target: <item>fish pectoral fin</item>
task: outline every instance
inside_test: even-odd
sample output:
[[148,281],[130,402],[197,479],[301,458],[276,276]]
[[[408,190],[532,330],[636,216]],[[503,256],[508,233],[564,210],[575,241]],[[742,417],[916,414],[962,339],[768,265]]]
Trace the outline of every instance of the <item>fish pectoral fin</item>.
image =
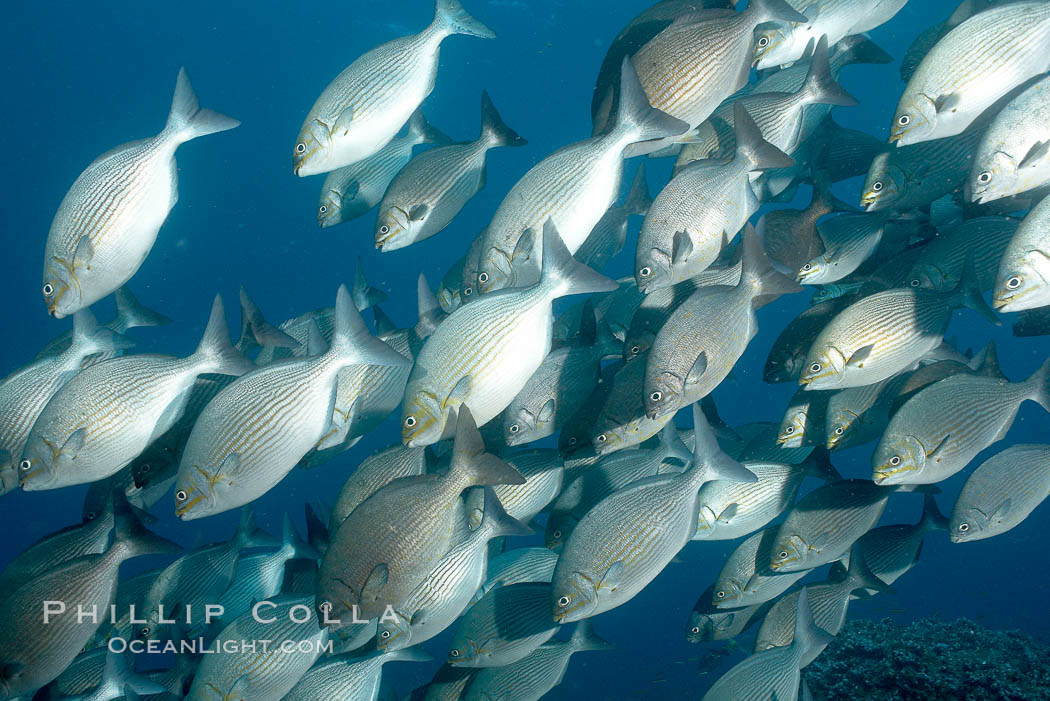
[[213,482],[222,478],[231,479],[237,475],[243,468],[239,453],[229,453],[223,460],[215,474]]
[[1050,141],[1041,141],[1036,143],[1031,147],[1018,166],[1018,169],[1033,165],[1036,162],[1045,158],[1050,152]]
[[21,676],[25,668],[25,664],[18,662],[8,662],[0,666],[0,679],[9,680],[14,680]]
[[1012,499],[1007,498],[998,506],[990,518],[990,521],[999,522],[1005,519],[1009,512],[1012,506]]
[[60,459],[75,460],[79,451],[83,448],[86,437],[86,429],[83,426],[72,433],[67,439],[58,452],[57,457]]
[[407,214],[409,221],[416,222],[422,221],[429,213],[430,207],[425,204],[419,204],[412,207]]
[[807,546],[808,550],[822,551],[827,546],[829,539],[828,533],[823,533],[814,539],[812,543],[808,543]]
[[950,439],[951,434],[946,434],[932,451],[927,454],[926,459],[929,460],[940,461],[943,450],[945,449]]
[[545,423],[551,421],[555,415],[556,407],[555,399],[551,398],[541,407],[538,417],[540,421]]
[[251,680],[247,674],[243,674],[235,681],[228,694],[224,697],[224,701],[245,701],[249,698],[248,693],[250,689]]
[[687,232],[683,231],[677,231],[673,236],[671,260],[673,265],[677,265],[686,261],[690,258],[693,252],[693,243]]
[[719,515],[718,513],[717,522],[725,524],[736,515],[740,506],[736,503],[732,503],[725,508]]
[[337,447],[346,441],[350,428],[357,413],[360,400],[360,397],[355,397],[349,408],[344,412],[336,407],[333,408],[329,425],[325,434],[317,443],[316,448],[320,450]]
[[352,106],[348,106],[341,112],[335,122],[333,131],[336,129],[342,130],[344,136],[347,133],[354,117],[354,111]]
[[948,93],[950,94],[939,95],[934,102],[934,106],[937,113],[951,112],[957,110],[961,101],[959,95],[956,93]]
[[360,191],[360,182],[353,180],[346,184],[344,193],[341,195],[341,199],[345,200],[347,199],[351,200],[355,199]]
[[380,563],[373,568],[366,580],[362,589],[362,593],[361,597],[363,601],[373,601],[377,600],[381,592],[387,585],[389,574],[388,566],[384,563]]
[[94,251],[89,236],[86,234],[81,237],[75,250],[72,265],[74,273],[78,269],[90,269],[92,260],[94,255]]
[[471,390],[472,384],[472,375],[466,375],[457,382],[441,405],[442,410],[448,410],[459,406],[464,403]]
[[609,567],[596,588],[599,591],[603,589],[607,589],[613,591],[619,586],[623,579],[624,571],[624,564],[622,560],[618,560]]
[[708,360],[706,351],[701,351],[694,362],[686,378],[685,385],[694,385],[698,383],[703,375],[706,371],[708,366]]
[[425,625],[428,617],[426,610],[418,610],[413,614],[406,618],[410,626],[421,626]]
[[856,350],[849,358],[846,364],[849,367],[853,367],[862,368],[864,363],[871,353],[874,347],[874,344],[870,344]]

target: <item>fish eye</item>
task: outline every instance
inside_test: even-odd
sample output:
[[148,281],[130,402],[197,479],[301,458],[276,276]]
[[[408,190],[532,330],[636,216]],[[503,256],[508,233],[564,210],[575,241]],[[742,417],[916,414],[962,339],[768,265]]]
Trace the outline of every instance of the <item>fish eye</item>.
[[636,345],[635,345],[630,348],[632,354],[636,354],[640,353],[640,346]]
[[901,115],[898,119],[898,125],[903,127],[910,125],[911,117],[908,115]]
[[140,471],[144,473],[149,473],[151,470],[151,465],[147,463],[148,464],[144,464],[140,467]]
[[388,639],[389,638],[391,634],[389,630],[385,630],[381,633],[380,637],[384,639]]
[[915,287],[916,288],[920,286],[920,280],[916,278],[913,278],[909,283],[911,287]]
[[415,417],[410,415],[406,417],[404,421],[404,425],[408,428],[412,428],[417,425],[417,421]]
[[55,290],[53,285],[50,283],[46,283],[42,289],[43,295],[49,297],[53,295]]
[[328,601],[324,601],[318,607],[321,612],[325,613],[329,613],[332,608],[332,604]]
[[140,638],[144,638],[148,637],[151,631],[152,630],[148,627],[143,627],[139,632]]
[[812,264],[808,263],[807,263],[803,266],[802,267],[802,271],[808,271],[812,269]]
[[319,212],[322,214],[326,213],[328,209],[326,205],[321,205],[319,208]]
[[876,181],[872,186],[872,191],[877,193],[883,190],[884,186],[882,181]]
[[1022,276],[1016,276],[1010,277],[1006,283],[1007,289],[1013,290],[1017,289],[1021,286],[1022,282]]
[[95,519],[97,515],[94,511],[90,511],[85,515],[87,520],[93,520]]
[[458,649],[452,649],[449,654],[453,657],[457,657],[461,654],[460,653]]
[[718,591],[716,594],[717,598],[722,599],[726,596],[726,595],[725,591]]
[[758,48],[764,48],[768,46],[770,42],[769,38],[766,36],[764,36],[759,39],[758,44]]
[[820,371],[822,367],[820,363],[813,363],[810,367],[810,372],[812,373],[816,373]]
[[513,424],[508,429],[510,433],[514,434],[518,433],[520,429],[518,424]]
[[694,626],[691,630],[692,633],[697,634],[700,632],[700,628],[698,626]]
[[978,177],[978,182],[981,184],[986,184],[990,182],[992,178],[992,173],[988,171],[983,171],[985,172],[980,173]]
[[306,150],[306,145],[303,143],[298,143],[295,148],[295,150],[297,154],[301,154],[305,152]]
[[558,601],[558,605],[563,607],[568,605],[570,601],[568,596],[561,596]]
[[640,276],[644,278],[650,277],[652,273],[652,269],[647,266],[640,269],[639,272]]
[[569,438],[568,442],[570,446],[575,445],[576,445],[578,439],[574,436]]
[[552,533],[553,538],[557,539],[561,538],[562,534],[560,530],[557,530]]
[[381,234],[385,234],[389,233],[390,229],[388,225],[382,225],[379,230]]
[[653,402],[659,402],[662,398],[662,393],[659,391],[655,391],[650,394],[650,400]]
[[844,429],[842,426],[838,426],[837,428],[836,426],[834,433],[837,435],[841,435],[844,433]]
[[468,287],[463,290],[463,294],[464,296],[468,296],[472,295],[473,291],[471,287]]
[[969,524],[965,523],[961,523],[958,528],[960,532],[965,532],[969,530]]
[[178,490],[175,495],[176,501],[181,502],[185,501],[187,498],[187,492],[184,490]]
[[786,559],[788,556],[788,552],[786,551],[782,551],[778,554],[780,559]]
[[785,433],[790,434],[794,433],[795,429],[795,427],[790,425],[785,429]]
[[607,439],[606,435],[604,434],[600,434],[596,439],[598,443],[605,443]]
[[890,458],[889,463],[892,466],[896,466],[900,465],[902,461],[900,457],[895,455]]
[[28,472],[32,466],[32,461],[28,459],[23,459],[19,464],[19,469],[24,472]]
[[478,277],[479,282],[484,283],[488,282],[489,278],[489,274],[485,272],[481,272]]

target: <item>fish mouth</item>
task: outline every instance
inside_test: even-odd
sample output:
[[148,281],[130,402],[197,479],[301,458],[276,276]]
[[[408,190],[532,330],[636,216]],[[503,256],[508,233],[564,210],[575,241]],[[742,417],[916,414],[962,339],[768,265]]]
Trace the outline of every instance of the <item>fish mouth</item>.
[[908,466],[888,467],[878,469],[873,472],[872,481],[879,485],[883,484],[895,476],[904,473],[915,471],[915,468]]

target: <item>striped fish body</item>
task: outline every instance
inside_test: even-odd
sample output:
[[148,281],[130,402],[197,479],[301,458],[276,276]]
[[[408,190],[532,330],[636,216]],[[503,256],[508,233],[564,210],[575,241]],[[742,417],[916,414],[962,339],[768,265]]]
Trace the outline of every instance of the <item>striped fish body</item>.
[[12,592],[27,581],[36,577],[61,564],[85,555],[100,554],[106,550],[113,525],[113,516],[111,512],[103,512],[93,519],[59,531],[36,542],[11,560],[0,575],[0,591]]
[[1050,197],[1046,197],[1034,206],[1026,215],[1003,253],[996,276],[992,303],[998,311],[1013,312],[1039,308],[1050,305],[1050,242],[1046,234],[1050,225]]
[[[542,249],[540,233],[548,218],[553,221],[570,253],[577,251],[606,211],[614,204],[621,187],[623,164],[622,152],[632,135],[618,129],[606,136],[591,138],[559,149],[532,168],[513,186],[498,208],[486,230],[481,249],[478,275],[480,292],[485,293],[508,287],[521,287],[535,283],[539,276],[538,259]],[[527,260],[517,251],[519,240],[527,231],[532,231],[533,249]],[[480,275],[485,275],[485,282],[480,282]]]
[[295,556],[295,548],[290,545],[271,553],[238,558],[229,586],[218,601],[223,608],[221,622],[232,621],[248,611],[255,602],[270,599],[280,594],[285,577],[285,564]]
[[819,333],[836,314],[846,306],[840,301],[833,299],[815,305],[807,309],[787,324],[774,343],[767,357],[763,373],[763,380],[768,383],[776,383],[797,380],[803,369],[808,350]]
[[[80,605],[84,611],[101,611],[98,621],[102,621],[116,591],[119,564],[127,557],[126,549],[118,543],[105,553],[80,557],[30,580],[13,592],[4,596],[0,608],[3,624],[0,628],[0,659],[23,665],[18,674],[6,679],[4,691],[8,698],[29,696],[58,677],[84,648],[100,625],[87,618],[78,622],[75,612]],[[67,612],[51,619],[47,625],[41,625],[43,601],[60,601],[66,604]]]
[[293,155],[294,170],[300,177],[333,171],[372,156],[390,142],[433,89],[437,73],[440,43],[450,32],[436,22],[419,34],[398,38],[372,49],[354,61],[326,87],[309,112],[299,133]]
[[[953,292],[940,292],[922,289],[900,288],[877,293],[859,300],[835,316],[817,337],[810,348],[800,381],[811,389],[824,389],[857,387],[882,381],[912,366],[941,343],[953,309]],[[859,351],[871,347],[862,361],[852,357]]]
[[334,533],[343,520],[359,505],[381,488],[398,478],[422,475],[427,471],[424,448],[412,448],[396,445],[365,458],[349,477],[337,496],[336,502],[332,509],[329,524],[329,532]]
[[113,623],[108,619],[100,626],[88,648],[105,648],[109,640],[116,637],[131,639],[135,634],[131,619],[131,606],[135,605],[137,614],[141,612],[142,601],[159,572],[154,570],[131,577],[122,579],[118,585],[115,597],[115,604],[118,618]]
[[751,536],[738,546],[729,557],[716,579],[713,587],[712,603],[718,610],[728,610],[762,604],[779,596],[805,575],[806,571],[779,574],[770,569],[769,563],[776,540],[778,527],[773,526]]
[[[207,699],[215,695],[246,699],[281,699],[292,689],[320,656],[328,639],[328,629],[320,626],[313,615],[298,623],[290,619],[294,607],[297,620],[303,620],[302,609],[311,610],[312,597],[286,597],[261,604],[258,617],[267,622],[255,620],[251,611],[242,615],[222,631],[213,643],[216,653],[203,656],[188,694],[189,698]],[[295,645],[290,653],[280,644],[270,644],[264,651],[259,644],[255,650],[243,649],[242,641],[263,641],[282,641]]]
[[52,688],[62,696],[74,696],[80,694],[88,694],[98,687],[102,680],[108,650],[104,647],[99,647],[84,652],[77,656],[74,660],[53,683]]
[[95,481],[116,473],[130,463],[145,450],[153,439],[163,434],[175,424],[181,414],[197,375],[210,370],[210,364],[194,356],[180,359],[169,356],[147,354],[121,357],[90,367],[77,375],[54,396],[35,423],[28,437],[23,456],[33,467],[22,475],[26,490],[49,489]]
[[626,243],[629,217],[631,213],[619,204],[614,204],[605,213],[592,230],[583,243],[574,255],[582,263],[599,271],[604,270],[611,260],[617,256],[623,249]]
[[896,110],[890,140],[903,145],[959,134],[996,101],[1027,80],[1050,69],[1050,55],[1044,50],[1050,35],[1050,3],[1036,1],[1011,3],[978,13],[955,28],[938,41],[922,61],[909,81]]
[[515,454],[507,457],[506,461],[526,479],[525,483],[520,485],[496,485],[492,488],[508,515],[524,523],[528,523],[554,500],[561,490],[564,473],[564,466],[559,451],[548,449],[537,449]]
[[820,487],[799,500],[789,512],[777,531],[769,566],[778,573],[786,573],[806,571],[839,559],[856,540],[875,525],[882,513],[892,490],[877,486],[867,480],[844,480]]
[[[879,484],[932,484],[947,478],[961,470],[980,452],[1006,435],[1023,401],[1042,397],[1045,390],[1034,385],[1032,381],[1013,383],[1001,378],[957,374],[925,388],[902,405],[892,417],[872,457],[873,479]],[[1036,375],[1032,380],[1045,382]]]
[[1040,187],[1050,182],[1050,157],[1044,145],[1050,140],[1050,79],[1045,78],[1031,86],[1007,105],[994,119],[979,144],[968,183],[971,199],[978,203],[987,202],[1022,193]]
[[824,284],[836,282],[845,278],[853,273],[874,254],[882,240],[887,227],[887,220],[878,214],[862,213],[845,213],[826,220],[817,226],[817,232],[824,244],[824,252],[806,263],[799,270],[798,277],[801,284]]
[[[484,186],[486,154],[494,144],[484,136],[475,142],[437,147],[421,154],[412,160],[394,179],[380,204],[375,233],[376,247],[385,252],[400,249],[430,237],[444,229],[467,203]],[[427,208],[423,214],[416,215],[423,207]]]
[[[837,635],[844,624],[850,598],[850,588],[854,585],[850,578],[839,582],[824,583],[807,586],[806,589],[815,625],[831,635]],[[754,649],[756,653],[761,651],[790,645],[794,639],[795,617],[798,602],[799,592],[792,592],[777,601],[766,615],[757,633]]]
[[455,631],[450,646],[448,662],[458,668],[499,667],[513,663],[524,658],[553,637],[560,627],[551,617],[551,584],[544,582],[523,582],[493,589],[465,613]]
[[[79,176],[63,199],[52,223],[45,249],[44,282],[54,286],[56,291],[49,306],[56,317],[69,315],[100,300],[128,281],[138,269],[153,246],[160,228],[178,198],[177,169],[174,156],[180,142],[176,133],[166,130],[157,136],[123,145],[99,157]],[[89,261],[78,262],[76,258],[78,246],[85,235],[93,252]]]
[[[791,6],[811,18],[807,23],[777,22],[755,32],[754,66],[760,70],[790,64],[803,57],[810,42],[816,43],[823,35],[827,35],[829,45],[833,46],[849,34],[860,34],[889,20],[908,0],[895,0],[891,2],[873,3],[868,0],[787,0]],[[875,12],[874,7],[892,6],[889,12]],[[853,28],[864,25],[865,29]]]
[[715,683],[703,697],[703,701],[719,701],[731,699],[735,701],[761,701],[774,698],[780,701],[797,701],[800,681],[800,665],[803,650],[798,646],[793,646],[774,648],[750,656],[735,666]]
[[327,228],[362,216],[381,201],[389,185],[411,159],[413,148],[423,142],[422,135],[410,130],[406,135],[395,137],[374,155],[330,172],[322,185],[318,210],[318,222],[321,227]]
[[571,642],[553,641],[542,645],[526,657],[514,663],[502,667],[482,669],[471,682],[463,697],[467,701],[487,701],[491,699],[513,699],[517,701],[538,701],[561,682],[567,669],[572,655],[577,650]]
[[[727,161],[714,161],[694,164],[674,177],[655,198],[640,230],[635,263],[635,274],[642,290],[648,292],[692,278],[707,269],[718,257],[725,241],[732,241],[747,221],[758,209],[760,204],[752,188],[747,171],[750,167],[742,157]],[[692,251],[686,260],[673,261],[673,240],[676,232],[685,232],[692,243]],[[647,268],[648,274],[641,274]]]
[[953,288],[961,279],[967,253],[972,251],[978,285],[983,292],[993,288],[999,264],[1009,243],[1019,227],[1019,221],[1008,217],[986,216],[967,220],[949,231],[937,235],[927,244],[923,246],[908,275],[908,284],[912,287],[925,287],[944,291]]
[[375,701],[380,698],[382,665],[392,661],[429,661],[429,657],[421,651],[406,650],[402,652],[375,653],[366,656],[354,655],[343,655],[328,658],[309,670],[283,699],[287,701],[313,701],[320,699],[335,701]]
[[777,438],[777,444],[784,448],[797,448],[807,445],[823,445],[825,441],[825,423],[831,392],[810,391],[800,388],[792,398],[779,427]]
[[635,482],[613,493],[592,508],[574,529],[561,554],[552,579],[552,598],[555,619],[562,623],[584,619],[614,608],[630,600],[657,576],[694,535],[697,526],[698,492],[706,473],[701,463],[681,474],[652,476]]
[[889,410],[894,397],[890,386],[893,382],[892,378],[874,384],[848,388],[832,393],[829,399],[825,425],[826,447],[830,450],[838,450],[875,440],[881,436],[889,419]]
[[402,429],[407,445],[427,445],[450,435],[455,423],[448,421],[447,400],[459,384],[469,377],[469,390],[463,402],[470,410],[479,427],[498,415],[523,388],[533,373],[542,363],[550,349],[552,321],[551,296],[544,286],[538,285],[524,290],[507,290],[459,308],[445,320],[427,340],[417,358],[406,388],[403,415],[414,417],[414,430]]
[[286,361],[252,371],[221,391],[205,408],[190,434],[180,462],[176,485],[176,510],[181,519],[192,519],[226,511],[251,502],[277,484],[324,437],[331,426],[338,373],[347,364],[338,354],[330,352],[320,356]]
[[[643,392],[649,353],[643,353],[624,365],[611,379],[611,386],[602,399],[600,409],[596,413],[598,418],[594,424],[595,435],[591,438],[591,442],[598,454],[604,456],[623,449],[638,445],[657,434],[674,416],[670,413],[652,419],[648,416]],[[600,383],[597,389],[601,390],[604,383]]]
[[741,633],[761,614],[763,603],[739,608],[725,609],[716,609],[712,603],[714,593],[712,584],[701,594],[690,614],[687,626],[687,641],[693,643],[732,639]]
[[[756,287],[742,283],[734,287],[714,286],[699,289],[672,313],[657,335],[648,357],[643,391],[647,416],[657,417],[669,414],[710,394],[728,375],[757,331],[757,323],[751,303]],[[706,364],[700,373],[693,371],[702,353]]]
[[870,571],[886,584],[891,585],[901,576],[917,564],[923,541],[925,530],[914,525],[896,524],[873,529],[860,538],[857,543],[861,554]]
[[966,542],[995,536],[1014,528],[1030,515],[1050,494],[1050,446],[1044,445],[1014,445],[982,463],[969,477],[963,487],[952,513],[949,534],[953,542]]
[[746,483],[718,480],[707,483],[700,489],[699,498],[698,527],[692,540],[730,540],[745,536],[765,527],[792,504],[803,479],[802,470],[792,465],[778,463],[744,462],[745,466],[758,477],[758,482]]
[[509,550],[490,560],[487,570],[487,579],[469,603],[473,605],[494,588],[525,582],[550,582],[558,557],[557,553],[545,547],[528,547]]

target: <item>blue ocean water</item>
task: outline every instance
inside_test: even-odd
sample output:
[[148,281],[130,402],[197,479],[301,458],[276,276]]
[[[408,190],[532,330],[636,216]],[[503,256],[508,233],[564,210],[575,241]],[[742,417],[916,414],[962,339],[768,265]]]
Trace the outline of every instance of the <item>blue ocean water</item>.
[[[188,143],[178,151],[180,197],[148,259],[129,285],[142,302],[175,320],[165,328],[132,330],[139,350],[188,355],[199,341],[213,294],[223,294],[232,331],[237,331],[237,286],[244,285],[272,323],[333,302],[338,284],[351,281],[358,257],[370,282],[390,295],[382,307],[399,325],[412,325],[415,315],[415,277],[422,271],[434,286],[490,218],[505,193],[529,167],[560,146],[590,136],[590,100],[598,67],[612,38],[647,3],[642,0],[466,0],[467,9],[499,34],[494,42],[456,35],[443,43],[436,89],[422,107],[428,119],[456,139],[473,139],[478,131],[480,91],[487,89],[506,122],[529,141],[528,147],[491,152],[486,189],[437,237],[385,255],[372,248],[373,214],[330,229],[318,229],[315,218],[321,176],[299,179],[291,171],[291,149],[305,113],[331,79],[367,48],[425,27],[434,12],[430,0],[357,0],[351,3],[144,3],[114,1],[101,3],[19,3],[7,8],[0,30],[0,57],[7,68],[3,94],[4,212],[0,376],[29,361],[42,345],[71,324],[47,317],[39,292],[43,249],[51,219],[68,186],[90,161],[113,145],[155,134],[164,124],[178,67],[186,65],[202,104],[243,120],[240,129]],[[638,598],[596,619],[596,631],[617,646],[613,652],[579,654],[551,699],[612,699],[697,697],[745,652],[734,654],[708,675],[699,674],[696,661],[708,648],[685,642],[687,615],[736,542],[692,544]],[[1046,639],[1050,618],[1044,599],[1049,573],[1041,558],[1050,511],[1046,506],[1003,537],[953,546],[942,533],[929,535],[918,566],[895,584],[897,594],[853,603],[849,616],[907,620],[923,616],[974,618],[993,628],[1017,628]],[[758,420],[779,421],[794,386],[762,384],[762,363],[778,331],[807,303],[797,295],[761,310],[759,335],[714,398],[729,425]],[[302,527],[303,504],[329,500],[362,457],[399,440],[396,416],[331,463],[310,471],[297,470],[255,504],[260,523],[276,534],[284,510]],[[0,498],[0,566],[44,534],[78,521],[85,487],[10,495]],[[835,109],[838,123],[885,138],[902,85],[896,65],[846,67],[841,80],[862,106]],[[1047,338],[1012,338],[1008,324],[994,329],[972,313],[958,311],[948,334],[963,349],[997,340],[1002,368],[1011,379],[1027,378],[1050,353]],[[870,35],[897,60],[917,34],[952,12],[954,0],[913,0],[890,22]],[[188,545],[232,534],[237,516],[232,513],[186,524],[176,521],[166,499],[156,507],[158,532]],[[1011,443],[1045,442],[1050,420],[1038,406],[1028,403],[1005,441],[978,458],[978,462]],[[835,464],[845,476],[868,477],[871,444],[835,455]],[[881,523],[915,522],[922,506],[918,495],[893,497]],[[398,665],[389,672],[401,694],[428,679],[436,665]],[[941,483],[940,508],[948,514],[965,475]],[[629,274],[636,220],[627,249],[606,272],[615,277]],[[649,180],[653,195],[669,176],[669,162],[651,161]],[[850,203],[859,199],[859,181],[837,185],[836,194]],[[427,648],[443,657],[442,636]]]

